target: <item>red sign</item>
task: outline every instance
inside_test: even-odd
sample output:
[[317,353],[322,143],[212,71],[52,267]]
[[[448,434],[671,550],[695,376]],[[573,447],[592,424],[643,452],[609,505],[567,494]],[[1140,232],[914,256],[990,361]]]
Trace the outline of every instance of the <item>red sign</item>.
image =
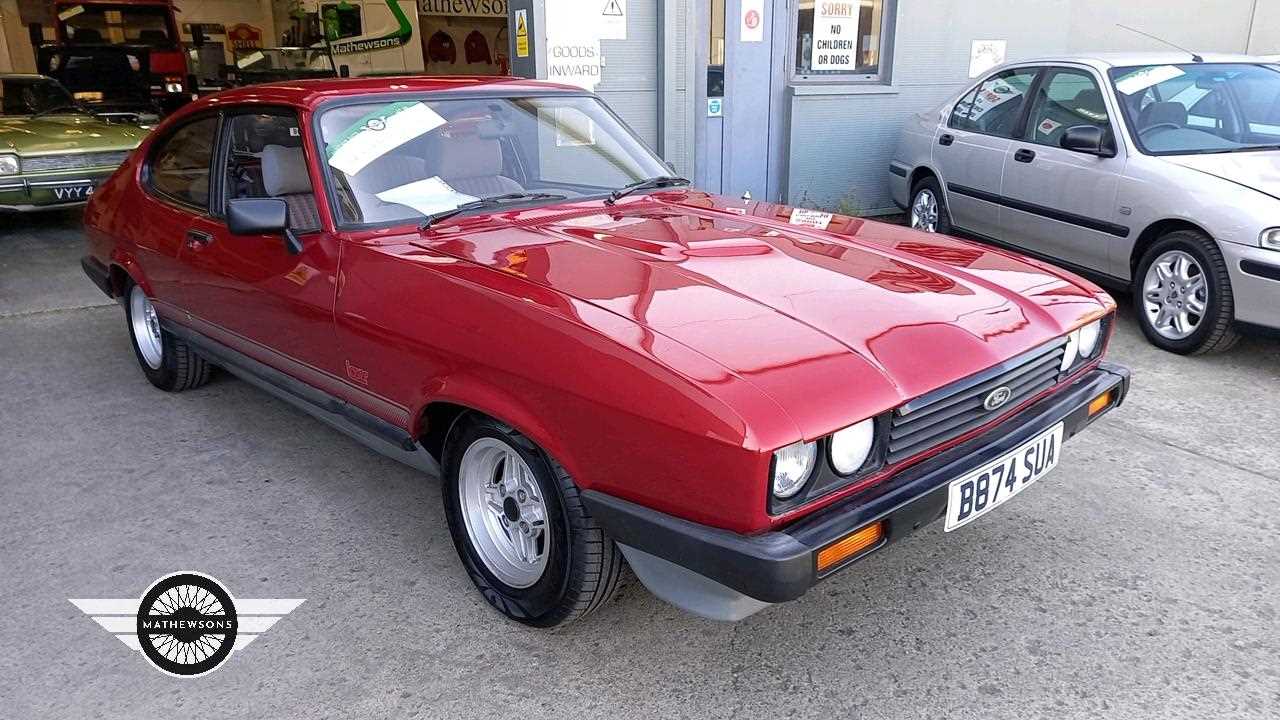
[[745,14],[744,23],[748,29],[756,29],[760,24],[760,14],[755,10],[750,10]]
[[244,23],[240,23],[229,27],[227,33],[227,37],[233,48],[239,49],[258,48],[262,47],[262,31],[258,28]]

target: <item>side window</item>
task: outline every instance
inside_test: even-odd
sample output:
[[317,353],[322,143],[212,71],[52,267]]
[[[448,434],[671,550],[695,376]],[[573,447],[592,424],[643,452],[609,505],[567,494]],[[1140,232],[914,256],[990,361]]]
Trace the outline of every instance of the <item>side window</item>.
[[1057,147],[1068,128],[1083,125],[1095,126],[1109,133],[1110,124],[1105,102],[1097,82],[1087,71],[1070,69],[1050,70],[1034,99],[1024,139],[1039,144]]
[[339,40],[354,37],[358,37],[363,34],[361,13],[360,6],[350,5],[344,2],[337,4],[326,4],[321,7],[321,19],[326,37],[330,40]]
[[976,87],[961,98],[954,107],[951,114],[948,122],[948,126],[955,129],[972,130],[974,129],[969,121],[968,116],[973,106],[974,101],[979,88]]
[[209,117],[186,124],[161,141],[151,156],[148,172],[152,189],[163,195],[183,203],[207,209],[209,201],[210,169],[219,120],[215,117]]
[[949,125],[954,128],[1003,137],[1011,138],[1016,130],[1025,97],[1038,72],[1037,68],[1024,68],[1003,71],[985,80],[972,92],[964,97],[955,107]]
[[290,228],[299,232],[319,230],[320,222],[316,201],[306,162],[298,120],[293,113],[236,114],[226,122],[230,157],[226,164],[225,195],[228,199],[251,198],[280,198],[288,204]]

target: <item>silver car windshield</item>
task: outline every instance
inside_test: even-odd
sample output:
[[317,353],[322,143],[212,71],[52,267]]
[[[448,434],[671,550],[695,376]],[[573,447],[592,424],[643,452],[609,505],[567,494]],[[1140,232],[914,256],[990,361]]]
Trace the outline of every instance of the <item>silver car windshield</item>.
[[1244,152],[1280,147],[1280,67],[1267,64],[1189,63],[1115,68],[1108,73],[1136,144],[1146,154],[1163,155]]
[[320,118],[322,148],[338,197],[339,211],[345,224],[384,224],[417,220],[487,198],[516,199],[527,195],[529,205],[603,194],[631,183],[670,173],[669,169],[595,98],[582,96],[554,95],[526,97],[438,99],[404,99],[337,106],[325,111]]

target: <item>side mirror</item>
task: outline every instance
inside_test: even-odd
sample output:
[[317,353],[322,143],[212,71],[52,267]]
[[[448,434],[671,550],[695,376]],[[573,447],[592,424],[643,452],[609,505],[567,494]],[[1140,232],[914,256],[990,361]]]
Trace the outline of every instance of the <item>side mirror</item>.
[[1103,129],[1090,125],[1079,125],[1068,128],[1060,139],[1060,146],[1064,149],[1075,152],[1095,155],[1101,157],[1114,157],[1116,152],[1109,142]]
[[288,207],[284,200],[273,198],[242,198],[229,200],[227,204],[227,226],[233,235],[282,235],[287,249],[291,254],[299,254],[303,248],[301,242],[288,227]]

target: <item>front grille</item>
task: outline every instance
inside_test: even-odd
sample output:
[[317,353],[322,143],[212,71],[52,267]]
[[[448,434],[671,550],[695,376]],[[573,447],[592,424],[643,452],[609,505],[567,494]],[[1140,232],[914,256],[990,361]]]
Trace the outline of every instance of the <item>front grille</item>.
[[[895,410],[892,414],[887,462],[894,463],[961,436],[973,429],[985,424],[1037,394],[1052,387],[1058,380],[1067,339],[1063,337],[1025,353],[995,367],[920,397]],[[1012,391],[1009,399],[994,410],[988,410],[983,406],[987,395],[1002,385]]]
[[128,158],[129,151],[111,151],[41,156],[22,158],[21,165],[23,172],[41,172],[90,168],[118,167]]

